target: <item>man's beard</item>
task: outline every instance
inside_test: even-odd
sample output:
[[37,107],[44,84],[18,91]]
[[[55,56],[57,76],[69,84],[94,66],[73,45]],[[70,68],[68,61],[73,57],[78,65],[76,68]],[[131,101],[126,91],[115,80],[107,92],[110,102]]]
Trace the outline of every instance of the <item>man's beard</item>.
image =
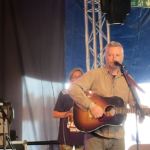
[[114,63],[111,63],[107,65],[109,67],[107,68],[114,69],[112,70],[118,69],[118,65],[117,67]]

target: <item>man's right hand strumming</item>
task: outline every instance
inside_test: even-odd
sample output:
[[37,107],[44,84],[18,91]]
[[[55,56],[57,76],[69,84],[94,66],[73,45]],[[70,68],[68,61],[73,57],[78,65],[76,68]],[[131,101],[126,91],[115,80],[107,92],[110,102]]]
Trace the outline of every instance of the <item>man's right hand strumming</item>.
[[98,105],[96,105],[96,104],[92,102],[89,107],[89,109],[91,113],[94,118],[98,118],[102,117],[104,112],[103,108]]

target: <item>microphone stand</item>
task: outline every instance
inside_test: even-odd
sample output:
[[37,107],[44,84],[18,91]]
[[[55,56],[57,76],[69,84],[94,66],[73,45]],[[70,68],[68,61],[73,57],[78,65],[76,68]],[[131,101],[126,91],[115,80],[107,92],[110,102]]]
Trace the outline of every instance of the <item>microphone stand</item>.
[[120,64],[119,66],[122,74],[123,74],[123,75],[130,90],[132,94],[135,101],[135,106],[136,120],[136,130],[137,128],[136,132],[136,136],[137,150],[139,150],[139,141],[138,128],[137,117],[139,114],[139,116],[144,118],[144,113],[142,109],[139,104],[140,101],[134,86],[133,87],[133,82],[130,82],[134,80],[132,79],[124,68],[126,68],[124,66]]

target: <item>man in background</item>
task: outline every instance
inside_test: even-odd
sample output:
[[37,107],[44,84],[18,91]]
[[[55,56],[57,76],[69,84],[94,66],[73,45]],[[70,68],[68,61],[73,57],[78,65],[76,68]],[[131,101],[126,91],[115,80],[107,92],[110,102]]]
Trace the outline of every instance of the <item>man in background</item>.
[[[58,141],[60,144],[60,150],[72,150],[74,146],[75,150],[83,150],[84,137],[84,133],[80,132],[75,126],[73,120],[73,113],[72,111],[74,102],[70,96],[68,94],[68,90],[66,89],[64,90],[62,90],[59,95],[55,106],[54,109],[53,113],[53,117],[58,118],[60,118],[59,131],[58,137]],[[83,74],[83,73],[82,69],[78,68],[74,68],[70,73],[69,79],[71,84],[76,80],[80,78]]]

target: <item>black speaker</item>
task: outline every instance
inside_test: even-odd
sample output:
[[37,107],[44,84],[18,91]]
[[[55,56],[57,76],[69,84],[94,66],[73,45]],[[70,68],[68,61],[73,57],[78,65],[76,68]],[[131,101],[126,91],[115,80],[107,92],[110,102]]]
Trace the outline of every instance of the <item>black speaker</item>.
[[100,0],[100,4],[102,13],[108,13],[110,8],[110,0]]
[[106,14],[106,18],[110,24],[123,24],[126,18],[126,15],[130,13],[131,7],[131,0],[100,0],[101,8],[102,13],[105,13]]
[[124,23],[127,13],[128,15],[130,11],[130,8],[131,4],[130,0],[112,0],[110,6],[109,13],[107,15],[108,22],[111,24],[120,23],[120,24]]

